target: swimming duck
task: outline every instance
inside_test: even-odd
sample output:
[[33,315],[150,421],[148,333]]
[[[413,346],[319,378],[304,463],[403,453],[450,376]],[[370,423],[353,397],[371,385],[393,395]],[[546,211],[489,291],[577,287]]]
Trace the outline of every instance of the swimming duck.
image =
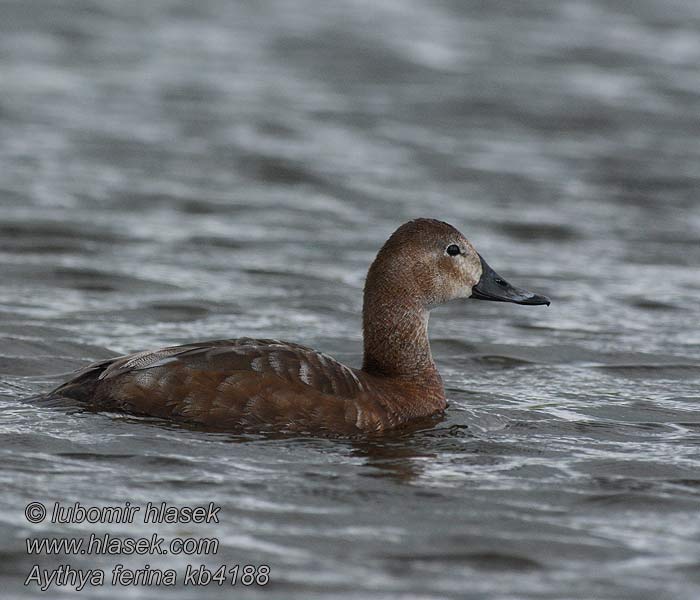
[[550,305],[548,298],[512,286],[491,269],[466,238],[450,224],[432,219],[415,219],[400,226],[383,245],[369,269],[364,289],[363,322],[364,356],[361,370],[349,367],[322,353],[302,345],[270,339],[243,338],[200,342],[131,354],[91,364],[48,395],[85,402],[95,410],[114,410],[200,424],[222,430],[282,430],[298,432],[342,434],[379,433],[440,412],[446,408],[445,390],[431,353],[428,335],[429,310],[453,299],[470,298],[530,305]]

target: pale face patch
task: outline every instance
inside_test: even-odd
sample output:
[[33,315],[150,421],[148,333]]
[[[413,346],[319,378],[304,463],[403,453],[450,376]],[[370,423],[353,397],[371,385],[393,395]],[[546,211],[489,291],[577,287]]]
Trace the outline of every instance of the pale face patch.
[[[433,252],[432,260],[422,262],[420,273],[416,273],[421,279],[422,286],[429,301],[427,305],[431,307],[456,299],[471,297],[473,287],[479,281],[482,271],[481,261],[477,253],[468,241],[462,237],[450,240],[446,240],[439,250]],[[455,252],[458,247],[459,253]]]

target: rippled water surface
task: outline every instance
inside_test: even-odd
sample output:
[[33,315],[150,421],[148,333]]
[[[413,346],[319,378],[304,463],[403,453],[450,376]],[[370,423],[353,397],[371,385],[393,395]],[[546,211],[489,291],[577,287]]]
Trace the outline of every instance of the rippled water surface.
[[[700,3],[670,0],[510,2],[405,1],[298,2],[152,1],[145,2],[1,0],[0,18],[0,567],[4,599],[37,597],[37,587],[21,585],[32,565],[111,569],[118,561],[131,568],[268,564],[272,581],[264,588],[207,586],[211,598],[495,598],[698,599],[700,587]],[[458,302],[432,312],[433,349],[452,402],[444,420],[429,428],[373,441],[243,437],[199,431],[117,414],[98,414],[28,405],[21,399],[46,390],[89,361],[121,353],[200,339],[245,336],[277,337],[317,347],[355,366],[361,361],[360,310],[364,274],[377,249],[396,226],[416,215],[446,219],[466,233],[494,268],[510,280],[553,297],[551,308]],[[174,505],[219,503],[219,525],[161,525],[154,530],[165,536],[217,536],[221,545],[216,556],[27,556],[26,536],[151,535],[153,525],[28,525],[22,509],[31,500],[102,506],[166,501]],[[192,588],[105,587],[53,588],[50,597],[191,599]]]

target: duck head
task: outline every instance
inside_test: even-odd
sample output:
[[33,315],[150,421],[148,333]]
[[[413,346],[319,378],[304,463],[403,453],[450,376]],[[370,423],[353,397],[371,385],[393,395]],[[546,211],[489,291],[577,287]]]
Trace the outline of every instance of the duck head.
[[[404,224],[395,231],[380,250],[369,270],[364,289],[363,322],[364,353],[363,369],[372,373],[397,377],[414,378],[420,373],[423,380],[432,380],[437,389],[443,389],[433,361],[428,336],[428,316],[431,308],[454,299],[469,298],[534,305],[551,303],[548,298],[512,286],[490,268],[466,238],[456,229],[447,223],[430,219],[417,219]],[[439,397],[444,400],[444,390]]]
[[513,286],[494,271],[466,238],[455,228],[447,223],[431,219],[417,219],[404,224],[396,230],[382,248],[370,270],[368,284],[372,279],[374,286],[383,287],[392,282],[402,293],[410,296],[428,308],[456,299],[470,298],[528,305],[549,305],[551,301],[547,297]]

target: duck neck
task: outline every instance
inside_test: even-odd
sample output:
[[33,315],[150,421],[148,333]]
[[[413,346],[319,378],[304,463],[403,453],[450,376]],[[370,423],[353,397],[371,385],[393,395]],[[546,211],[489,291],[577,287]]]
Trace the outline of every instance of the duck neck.
[[429,311],[423,306],[407,297],[392,297],[388,299],[380,293],[375,293],[366,289],[363,310],[363,329],[364,349],[363,370],[370,373],[385,376],[412,379],[433,379],[438,373],[433,361],[428,336]]

